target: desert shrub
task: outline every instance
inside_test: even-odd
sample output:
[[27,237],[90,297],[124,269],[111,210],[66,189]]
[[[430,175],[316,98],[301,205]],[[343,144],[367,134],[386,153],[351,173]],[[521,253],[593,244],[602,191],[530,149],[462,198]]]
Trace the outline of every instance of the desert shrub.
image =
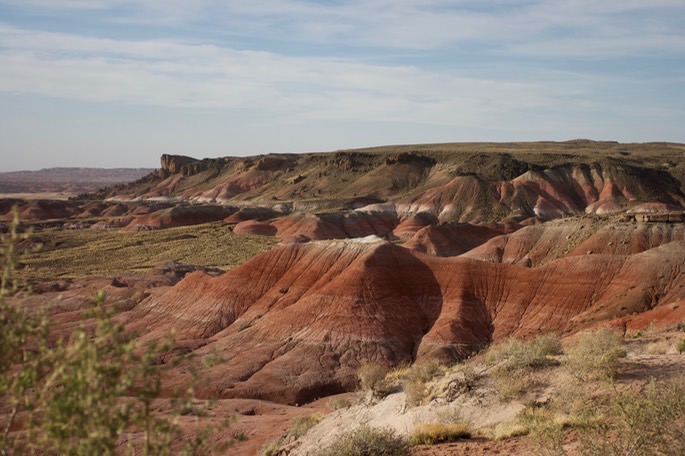
[[370,391],[374,393],[378,392],[382,382],[388,372],[388,368],[381,364],[372,362],[361,366],[359,369],[357,374],[360,381],[360,385],[363,391]]
[[450,375],[451,377],[445,387],[443,396],[449,401],[453,401],[461,395],[473,390],[481,379],[482,373],[478,372],[470,365],[459,365],[451,369],[452,373]]
[[417,406],[422,404],[428,396],[429,390],[427,383],[434,379],[437,375],[442,373],[444,370],[436,361],[426,361],[416,363],[406,370],[405,380],[402,384],[402,388],[405,392],[407,405],[412,406]]
[[460,423],[462,424],[466,424],[460,407],[456,405],[452,405],[452,406],[438,410],[436,413],[436,421],[441,423],[454,424]]
[[558,337],[553,334],[543,334],[532,340],[524,340],[512,338],[490,348],[486,354],[486,364],[495,365],[491,372],[495,381],[495,386],[502,399],[509,400],[519,397],[529,389],[533,381],[530,375],[531,371],[547,366],[556,362],[551,356],[561,353],[561,345]]
[[432,361],[426,361],[414,363],[409,369],[407,373],[407,378],[424,382],[428,382],[434,378],[443,371],[440,365],[436,362],[431,360]]
[[520,419],[520,423],[529,433],[531,442],[535,448],[537,454],[545,456],[553,456],[566,454],[563,448],[564,432],[564,424],[555,419],[554,413],[545,408],[535,408],[527,407],[521,414]]
[[447,424],[441,423],[423,423],[416,426],[411,432],[410,445],[432,445],[441,443],[452,442],[462,439],[469,439],[471,436],[471,432],[465,424],[459,423],[451,423]]
[[561,345],[558,337],[553,334],[545,334],[528,341],[519,339],[512,338],[505,341],[490,348],[486,354],[486,362],[489,364],[497,364],[497,368],[502,370],[509,371],[520,369],[534,369],[548,365],[551,361],[549,357],[561,353]]
[[685,332],[685,322],[681,322],[677,324],[676,327],[677,330]]
[[495,388],[500,399],[505,401],[509,401],[520,398],[529,390],[534,386],[534,381],[530,372],[523,369],[519,369],[510,371],[502,369],[495,369],[492,374],[495,384]]
[[350,401],[344,398],[340,397],[332,397],[328,402],[328,404],[332,409],[337,410],[349,408],[351,405]]
[[676,343],[675,348],[678,353],[681,354],[684,352],[685,352],[685,338],[682,338]]
[[311,414],[313,415],[308,415],[296,417],[293,421],[287,433],[287,437],[290,437],[295,439],[299,438],[305,434],[313,427],[321,421],[321,416],[317,414]]
[[385,380],[391,382],[402,381],[408,378],[410,371],[411,367],[408,363],[403,363],[394,367],[388,371],[385,377]]
[[367,424],[339,435],[333,443],[319,452],[317,456],[409,456],[409,447],[406,441],[389,428],[382,429],[369,427]]
[[659,383],[652,381],[642,392],[628,392],[618,393],[608,410],[606,419],[595,422],[593,426],[589,426],[579,429],[579,436],[584,454],[614,456],[631,454],[635,456],[685,454],[685,385],[682,379]]
[[406,404],[411,407],[420,406],[427,397],[427,387],[425,382],[418,379],[411,379],[413,380],[408,380],[403,383],[403,389],[405,393],[406,399]]
[[604,328],[597,331],[582,333],[575,342],[567,348],[564,362],[573,375],[583,380],[588,380],[594,378],[613,378],[618,370],[620,359],[626,357],[626,352],[623,348],[621,334],[609,328]]

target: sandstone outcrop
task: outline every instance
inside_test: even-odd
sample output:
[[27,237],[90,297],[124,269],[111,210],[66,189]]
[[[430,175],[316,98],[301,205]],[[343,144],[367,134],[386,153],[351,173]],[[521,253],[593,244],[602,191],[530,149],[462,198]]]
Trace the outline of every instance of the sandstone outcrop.
[[197,159],[187,156],[175,155],[163,154],[161,157],[161,169],[171,174],[173,174],[181,172],[182,168],[187,165],[198,161]]

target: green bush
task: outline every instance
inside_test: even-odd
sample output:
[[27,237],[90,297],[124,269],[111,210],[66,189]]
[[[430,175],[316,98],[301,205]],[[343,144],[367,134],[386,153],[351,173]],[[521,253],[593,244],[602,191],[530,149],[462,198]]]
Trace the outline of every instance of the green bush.
[[616,331],[608,328],[604,328],[594,332],[588,332],[580,334],[575,342],[567,348],[564,362],[569,369],[571,373],[582,380],[587,380],[595,378],[613,378],[617,373],[621,358],[626,358],[626,352],[622,346],[622,336]]
[[462,439],[467,439],[471,438],[471,432],[465,424],[461,423],[451,423],[447,424],[439,423],[423,423],[415,427],[412,431],[410,441],[410,445],[432,445],[441,443],[452,442]]
[[402,437],[398,436],[390,429],[384,429],[372,428],[366,425],[360,427],[342,434],[329,446],[320,451],[317,455],[320,456],[409,456],[409,447],[407,443]]

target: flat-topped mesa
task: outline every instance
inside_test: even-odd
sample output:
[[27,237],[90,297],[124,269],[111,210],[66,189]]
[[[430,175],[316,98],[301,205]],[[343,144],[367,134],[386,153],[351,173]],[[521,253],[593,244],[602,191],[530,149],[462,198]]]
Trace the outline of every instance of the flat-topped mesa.
[[174,174],[180,172],[183,166],[199,161],[200,160],[187,156],[177,155],[163,154],[161,157],[161,169],[169,173]]

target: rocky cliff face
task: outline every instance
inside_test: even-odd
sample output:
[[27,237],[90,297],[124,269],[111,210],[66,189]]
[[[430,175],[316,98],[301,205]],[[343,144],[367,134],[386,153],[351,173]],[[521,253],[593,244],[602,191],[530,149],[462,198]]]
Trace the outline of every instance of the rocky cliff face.
[[166,172],[170,174],[174,174],[182,172],[182,168],[186,165],[199,161],[196,159],[191,157],[178,155],[173,155],[163,154],[161,157],[161,169]]

